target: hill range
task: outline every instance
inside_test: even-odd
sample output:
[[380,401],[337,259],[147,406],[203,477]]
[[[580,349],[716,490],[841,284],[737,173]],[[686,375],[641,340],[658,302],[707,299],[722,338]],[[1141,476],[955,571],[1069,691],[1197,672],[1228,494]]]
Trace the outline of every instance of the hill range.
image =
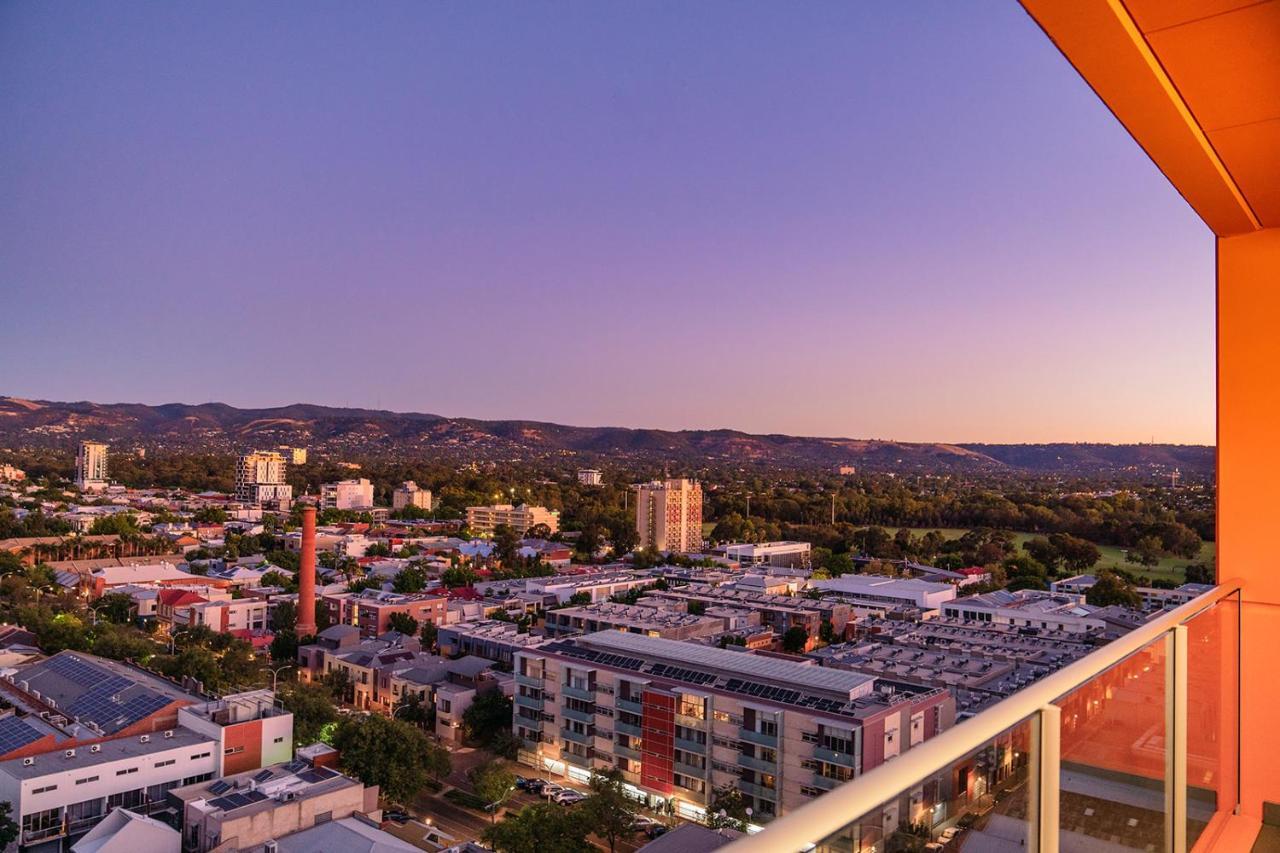
[[1055,443],[1049,444],[955,444],[747,433],[728,429],[679,431],[614,427],[584,427],[523,420],[486,420],[303,404],[261,409],[242,409],[220,403],[151,405],[125,403],[57,402],[0,396],[0,447],[72,447],[77,440],[90,439],[152,450],[222,452],[287,445],[308,447],[327,454],[384,456],[396,454],[433,455],[452,459],[529,461],[556,456],[605,461],[696,463],[791,468],[834,468],[843,464],[870,471],[935,472],[1021,471],[1030,473],[1163,475],[1178,469],[1187,476],[1211,476],[1216,452],[1212,446],[1153,444],[1127,445]]

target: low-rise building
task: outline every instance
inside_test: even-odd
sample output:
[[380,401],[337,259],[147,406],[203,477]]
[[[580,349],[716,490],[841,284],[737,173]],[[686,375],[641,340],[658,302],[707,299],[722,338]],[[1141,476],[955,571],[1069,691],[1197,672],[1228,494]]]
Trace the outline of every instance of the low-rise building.
[[517,625],[508,621],[484,620],[484,621],[453,624],[439,628],[437,636],[437,646],[441,654],[450,657],[469,655],[508,665],[513,664],[516,652],[536,646],[546,641],[546,637],[527,633],[521,633]]
[[[356,815],[378,813],[378,790],[329,768],[312,766],[302,760],[274,764],[260,770],[180,787],[169,793],[180,809],[184,849],[190,853],[215,853],[272,849],[267,844],[333,821],[340,821]],[[349,849],[314,847],[308,849]]]
[[322,484],[320,497],[322,509],[351,510],[364,510],[374,507],[373,486],[367,477]]
[[487,506],[469,506],[466,511],[466,525],[474,535],[491,536],[497,526],[504,525],[512,529],[521,537],[536,525],[546,525],[551,534],[559,531],[559,512],[539,506],[503,504],[496,504]]
[[1087,635],[1100,635],[1107,630],[1107,622],[1097,614],[1098,608],[1085,604],[1083,596],[1074,593],[1021,590],[1013,592],[999,590],[992,592],[960,598],[947,602],[941,610],[947,619],[1025,628],[1029,630],[1048,630]]
[[687,819],[703,820],[715,789],[736,788],[759,822],[790,811],[842,782],[853,779],[952,726],[955,706],[949,692],[747,652],[617,632],[603,632],[554,642],[516,654],[514,728],[521,741],[520,761],[538,769],[586,782],[595,770],[617,768],[632,795]]
[[432,510],[432,494],[430,490],[421,488],[413,481],[406,481],[394,490],[392,506],[395,510],[411,507],[427,511]]
[[811,544],[807,542],[778,541],[777,542],[729,544],[723,547],[725,557],[738,563],[744,567],[763,566],[797,568],[808,568],[811,563]]
[[726,630],[725,620],[709,615],[694,615],[682,612],[608,602],[600,602],[587,605],[548,610],[545,617],[545,631],[548,637],[594,633],[600,631],[618,631],[676,640],[690,640],[721,633]]

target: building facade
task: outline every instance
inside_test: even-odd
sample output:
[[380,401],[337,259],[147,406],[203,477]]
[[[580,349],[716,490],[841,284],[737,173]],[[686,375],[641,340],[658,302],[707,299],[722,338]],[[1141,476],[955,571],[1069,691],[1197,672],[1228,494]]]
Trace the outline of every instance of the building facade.
[[267,504],[287,509],[292,499],[292,487],[286,483],[286,461],[282,453],[271,451],[255,451],[238,456],[236,467],[235,492],[238,501],[258,505]]
[[668,479],[636,486],[636,528],[639,538],[639,547],[681,553],[697,552],[702,549],[702,489],[697,481],[689,479]]
[[559,531],[559,512],[538,506],[501,504],[486,506],[472,506],[467,508],[467,526],[474,535],[491,536],[498,525],[506,525],[522,536],[536,525],[546,525],[552,534]]
[[396,510],[412,507],[429,512],[432,508],[432,494],[430,490],[421,488],[413,481],[406,481],[394,490],[392,506]]
[[632,795],[690,820],[702,820],[717,791],[732,789],[741,794],[759,822],[788,812],[837,785],[862,774],[952,726],[955,706],[947,690],[921,687],[739,651],[611,631],[557,641],[516,653],[513,725],[521,744],[520,761],[543,771],[586,782],[594,770],[619,769]]
[[90,441],[81,441],[78,448],[76,463],[76,486],[84,491],[94,491],[104,489],[108,484],[108,444]]
[[372,482],[365,478],[359,478],[321,485],[321,509],[354,510],[371,509],[374,503]]

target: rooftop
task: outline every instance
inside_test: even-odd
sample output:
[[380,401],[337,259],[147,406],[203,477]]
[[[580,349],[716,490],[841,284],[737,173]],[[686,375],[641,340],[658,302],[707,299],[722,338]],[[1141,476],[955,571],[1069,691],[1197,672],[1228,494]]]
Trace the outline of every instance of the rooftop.
[[180,727],[150,735],[121,737],[105,740],[86,746],[77,746],[69,758],[62,749],[30,758],[16,758],[0,762],[0,772],[16,779],[29,779],[70,770],[75,770],[127,759],[144,757],[171,750],[213,743],[209,738],[188,729]]

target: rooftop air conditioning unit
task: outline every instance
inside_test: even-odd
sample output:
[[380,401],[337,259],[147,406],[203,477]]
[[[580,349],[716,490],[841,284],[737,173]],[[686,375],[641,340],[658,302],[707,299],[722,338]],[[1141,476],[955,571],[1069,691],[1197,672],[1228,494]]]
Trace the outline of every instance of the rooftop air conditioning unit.
[[23,759],[23,766],[28,767],[34,765],[35,761],[35,757],[27,757]]
[[97,753],[101,751],[101,744],[92,744],[90,747],[90,753]]
[[139,741],[141,743],[150,743],[150,735],[144,735],[146,734],[140,736]]
[[76,753],[75,749],[67,749],[64,753],[64,757],[68,759],[75,757]]
[[168,739],[169,738],[173,738],[174,734],[173,730],[166,730],[164,733],[164,738]]

